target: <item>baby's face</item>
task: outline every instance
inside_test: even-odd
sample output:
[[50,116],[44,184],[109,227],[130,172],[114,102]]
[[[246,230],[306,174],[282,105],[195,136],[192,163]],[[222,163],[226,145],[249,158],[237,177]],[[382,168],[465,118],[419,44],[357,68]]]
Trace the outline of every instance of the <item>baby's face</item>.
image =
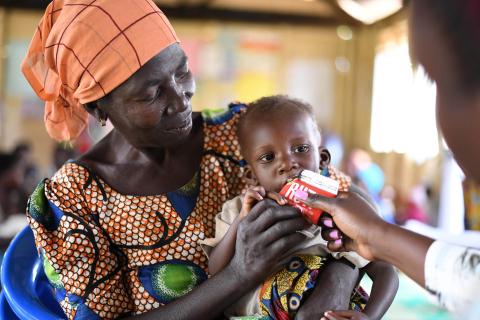
[[279,192],[283,185],[291,178],[299,174],[300,170],[307,169],[315,172],[319,172],[319,152],[320,136],[316,126],[311,118],[308,114],[299,111],[272,115],[268,117],[252,120],[248,123],[245,132],[243,154],[258,182],[262,186],[268,191],[272,191]]

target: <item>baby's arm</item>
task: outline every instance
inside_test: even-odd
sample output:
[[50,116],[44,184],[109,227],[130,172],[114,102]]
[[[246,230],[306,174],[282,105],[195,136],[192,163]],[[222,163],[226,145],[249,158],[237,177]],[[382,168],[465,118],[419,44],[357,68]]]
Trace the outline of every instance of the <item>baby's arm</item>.
[[213,248],[210,254],[209,261],[209,272],[213,275],[222,270],[230,261],[233,256],[235,251],[236,237],[238,225],[242,219],[240,215],[235,218],[235,219],[229,228],[227,232],[220,242]]
[[266,195],[282,205],[286,203],[285,199],[276,193],[266,192],[264,188],[259,186],[258,186],[247,189],[242,202],[242,208],[240,213],[233,221],[224,237],[221,240],[211,251],[209,261],[209,272],[213,275],[221,270],[229,263],[235,252],[236,238],[238,226],[241,221],[251,210],[254,205],[259,201],[263,200]]
[[381,319],[388,309],[393,301],[398,289],[399,283],[399,279],[396,271],[391,265],[383,262],[370,262],[367,266],[362,269],[372,279],[373,283],[369,300],[365,309],[364,312],[370,319]]

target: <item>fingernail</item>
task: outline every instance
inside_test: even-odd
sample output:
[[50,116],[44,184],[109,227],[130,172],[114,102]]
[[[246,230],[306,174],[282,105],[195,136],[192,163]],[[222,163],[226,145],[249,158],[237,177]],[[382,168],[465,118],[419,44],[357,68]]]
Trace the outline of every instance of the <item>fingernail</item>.
[[339,234],[337,230],[334,230],[329,233],[329,234],[331,238],[337,239],[339,238]]
[[342,244],[342,239],[338,239],[334,241],[334,244],[338,246],[341,246]]
[[306,200],[308,197],[308,193],[306,191],[300,190],[296,190],[294,197],[301,200]]
[[329,219],[327,219],[323,221],[323,224],[327,227],[332,228],[333,226],[333,221]]

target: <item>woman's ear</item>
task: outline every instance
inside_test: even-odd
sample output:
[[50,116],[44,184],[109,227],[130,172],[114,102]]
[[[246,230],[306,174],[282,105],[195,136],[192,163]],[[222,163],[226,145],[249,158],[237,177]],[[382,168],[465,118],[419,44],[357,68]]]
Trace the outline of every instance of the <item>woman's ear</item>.
[[246,165],[244,174],[243,176],[247,185],[252,186],[256,186],[258,185],[258,181],[250,166],[248,165]]
[[108,120],[108,116],[106,112],[99,108],[97,103],[95,100],[94,102],[90,102],[83,105],[86,111],[91,115],[103,126],[105,126],[106,121]]
[[324,169],[330,164],[331,158],[330,152],[324,147],[319,147],[320,162],[319,167],[319,168],[323,170]]

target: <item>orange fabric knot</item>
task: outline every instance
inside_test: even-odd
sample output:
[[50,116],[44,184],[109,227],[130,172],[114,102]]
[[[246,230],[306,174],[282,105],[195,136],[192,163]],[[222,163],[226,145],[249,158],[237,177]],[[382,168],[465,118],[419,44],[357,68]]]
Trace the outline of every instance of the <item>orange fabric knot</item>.
[[45,101],[45,120],[48,133],[55,139],[61,141],[75,139],[86,126],[88,114],[81,105],[100,99],[124,82],[142,66],[166,47],[179,41],[171,25],[159,8],[151,0],[137,1],[97,0],[54,0],[48,6],[33,37],[27,54],[22,64],[22,72],[38,96]]

